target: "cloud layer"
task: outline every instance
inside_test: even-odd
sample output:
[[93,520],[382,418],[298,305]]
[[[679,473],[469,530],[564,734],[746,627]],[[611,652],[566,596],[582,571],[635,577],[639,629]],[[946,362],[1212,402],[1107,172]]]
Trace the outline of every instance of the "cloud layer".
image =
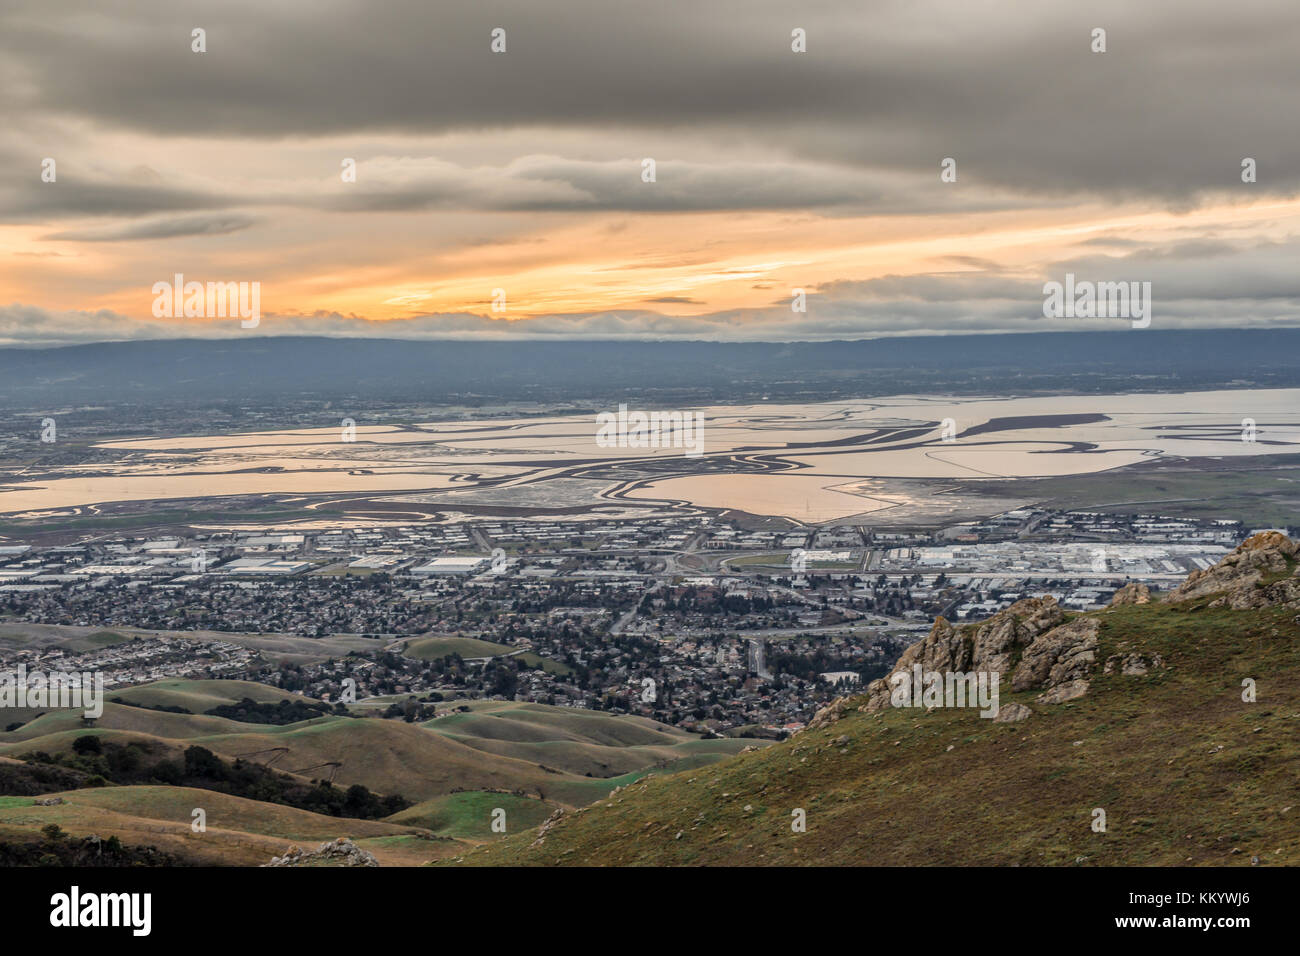
[[[716,0],[679,9],[591,0],[473,4],[350,0],[193,2],[8,0],[0,14],[0,253],[11,263],[0,283],[0,340],[34,342],[223,333],[217,325],[153,321],[149,287],[179,271],[200,279],[262,282],[267,330],[426,336],[556,335],[786,339],[1041,327],[1041,284],[1064,275],[1152,281],[1158,317],[1171,325],[1295,324],[1300,287],[1291,268],[1300,231],[1300,131],[1294,122],[1300,86],[1300,7],[1285,0],[1120,2],[994,5],[938,0],[788,4],[765,0]],[[496,288],[510,295],[505,316],[489,311]],[[789,309],[794,288],[808,292],[807,312]],[[806,31],[807,53],[790,49],[794,29]],[[956,160],[956,182],[940,179],[943,159]],[[505,29],[505,53],[491,51],[491,32]],[[1257,181],[1242,182],[1244,159],[1254,160]],[[194,53],[192,32],[201,27],[207,51]],[[1105,53],[1093,52],[1095,29],[1105,29]],[[58,166],[53,182],[41,179],[46,159]]]

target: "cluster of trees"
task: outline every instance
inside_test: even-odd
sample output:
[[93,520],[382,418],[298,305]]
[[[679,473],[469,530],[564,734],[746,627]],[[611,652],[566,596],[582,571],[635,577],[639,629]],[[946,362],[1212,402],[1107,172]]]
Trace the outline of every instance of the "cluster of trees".
[[[430,719],[436,716],[436,706],[433,702],[425,704],[410,698],[400,703],[394,702],[383,711],[382,716],[387,719],[401,719],[408,723]],[[430,701],[442,701],[444,696],[435,692],[428,695]]]
[[225,760],[199,745],[187,748],[179,759],[160,756],[154,744],[136,741],[123,745],[102,741],[97,735],[82,735],[73,742],[72,753],[51,755],[41,750],[21,756],[28,763],[61,766],[87,774],[86,786],[145,784],[179,786],[206,789],[265,802],[276,803],[331,816],[376,819],[395,813],[412,804],[400,795],[381,796],[358,784],[340,790],[327,781],[313,781],[309,784],[256,763]]
[[244,698],[239,703],[219,705],[207,711],[206,714],[248,723],[269,724],[282,726],[331,714],[349,716],[349,712],[343,704],[337,703],[332,706],[324,702],[306,699],[293,700],[283,699],[276,703],[256,702],[249,698]]
[[50,824],[42,828],[40,840],[31,842],[0,841],[0,866],[87,866],[102,867],[141,866],[181,866],[183,861],[172,855],[164,853],[151,846],[130,846],[122,844],[116,835],[103,840],[96,836],[77,838],[70,837],[56,824]]

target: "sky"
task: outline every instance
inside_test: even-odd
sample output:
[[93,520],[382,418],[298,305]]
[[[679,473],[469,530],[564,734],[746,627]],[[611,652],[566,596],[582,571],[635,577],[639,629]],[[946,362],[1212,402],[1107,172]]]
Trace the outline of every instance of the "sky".
[[[1151,282],[1152,329],[1300,325],[1300,56],[1300,5],[1291,0],[1031,2],[950,0],[707,0],[685,4],[598,0],[114,0],[4,0],[0,16],[0,345],[43,345],[158,337],[318,334],[380,337],[821,340],[910,334],[1131,329],[1117,318],[1044,318],[1044,283],[1065,279]],[[258,282],[262,317],[254,329],[228,317],[154,317],[155,282]],[[1243,182],[1243,160],[1254,160],[1255,182]],[[944,159],[955,160],[955,182],[942,177]],[[504,53],[492,50],[495,29],[504,30]]]

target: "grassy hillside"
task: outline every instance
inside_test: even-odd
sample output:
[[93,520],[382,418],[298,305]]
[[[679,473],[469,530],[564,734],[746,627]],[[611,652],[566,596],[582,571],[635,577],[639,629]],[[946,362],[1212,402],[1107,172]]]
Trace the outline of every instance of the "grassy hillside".
[[[841,719],[777,745],[692,771],[647,777],[587,809],[565,814],[535,847],[537,832],[511,836],[466,855],[463,862],[478,865],[1047,865],[1300,864],[1300,630],[1295,609],[1279,606],[1245,610],[1213,609],[1205,599],[1174,605],[1120,606],[1099,613],[1097,661],[1134,650],[1161,655],[1166,665],[1140,677],[1095,670],[1087,695],[1065,704],[1038,704],[1035,691],[1010,694],[1004,681],[1001,705],[1024,703],[1034,714],[1022,723],[994,723],[971,709],[902,709],[862,712],[858,697]],[[1258,702],[1242,701],[1242,679],[1257,680]],[[806,813],[806,833],[791,831],[794,810]],[[1106,811],[1106,832],[1091,828],[1096,807]]]
[[[69,791],[53,796],[66,802],[47,806],[36,805],[32,797],[0,796],[0,840],[22,842],[47,825],[55,824],[70,836],[117,836],[124,844],[156,846],[189,862],[205,865],[261,865],[293,843],[310,844],[346,836],[376,855],[382,864],[414,865],[454,852],[465,845],[438,839],[418,826],[323,816],[297,809],[199,789],[156,786],[131,786]],[[206,812],[206,832],[195,833],[191,827],[195,807]]]
[[181,707],[194,714],[202,714],[220,705],[237,703],[246,698],[259,703],[277,703],[282,700],[296,700],[298,696],[288,691],[255,682],[232,680],[192,680],[170,679],[106,693],[108,699],[119,698],[128,703],[144,707],[172,706]]
[[294,773],[309,775],[325,773],[326,764],[339,763],[333,781],[344,786],[358,782],[384,793],[399,793],[415,801],[450,792],[454,788],[482,789],[493,788],[543,790],[553,771],[515,759],[488,754],[402,721],[332,717],[278,727],[261,727],[250,733],[224,735],[195,741],[226,756],[257,755],[268,761],[276,750],[283,752],[274,765]]
[[537,827],[558,808],[557,804],[508,793],[477,791],[465,791],[425,801],[387,818],[387,822],[394,824],[408,824],[426,829],[440,836],[484,841],[501,837],[491,829],[494,810],[503,810],[506,834]]
[[531,703],[486,700],[470,703],[470,713],[455,713],[427,723],[431,728],[446,731],[454,729],[463,735],[520,741],[575,740],[611,746],[629,746],[658,744],[671,745],[698,738],[694,735],[643,717],[613,715],[599,712]]
[[336,785],[362,784],[382,794],[399,793],[416,802],[459,790],[519,789],[572,807],[587,802],[587,795],[609,789],[586,786],[587,778],[609,778],[690,761],[692,765],[737,752],[745,742],[733,740],[708,741],[652,721],[535,704],[494,701],[473,702],[469,713],[456,713],[417,725],[394,720],[327,716],[285,725],[255,724],[202,714],[205,709],[246,698],[273,702],[294,697],[277,689],[240,681],[177,681],[156,682],[111,695],[140,704],[181,706],[199,713],[181,714],[109,702],[92,729],[84,726],[79,711],[51,711],[0,737],[0,756],[17,757],[29,752],[67,753],[77,738],[90,733],[117,744],[144,739],[174,753],[197,744],[225,757],[255,761],[307,779],[331,777]]
[[240,733],[261,725],[253,725],[215,716],[158,711],[109,702],[104,704],[103,712],[90,729],[85,726],[80,711],[61,710],[44,712],[16,730],[0,734],[0,753],[11,755],[33,749],[40,749],[57,752],[70,745],[71,739],[86,733],[102,733],[109,739],[128,738],[135,735],[181,741],[227,733]]
[[[22,769],[15,759],[35,751],[69,756],[77,739],[91,734],[107,744],[149,743],[151,759],[182,759],[186,747],[201,746],[226,759],[265,765],[305,782],[329,778],[337,788],[359,783],[382,795],[398,794],[417,803],[385,823],[328,817],[281,805],[179,786],[116,786],[61,792],[67,804],[38,807],[31,796],[0,797],[0,840],[28,840],[47,823],[56,823],[72,836],[117,835],[127,844],[154,845],[183,859],[209,863],[263,863],[293,843],[309,844],[348,835],[384,863],[418,864],[463,851],[477,842],[502,838],[490,830],[492,809],[506,809],[508,832],[535,827],[558,807],[575,808],[592,802],[658,768],[692,766],[723,758],[743,744],[736,740],[708,741],[653,721],[542,705],[479,700],[459,705],[471,710],[421,723],[330,715],[285,725],[246,723],[202,713],[214,707],[248,698],[272,703],[296,697],[281,690],[247,682],[168,680],[111,693],[127,703],[108,703],[92,727],[85,726],[79,712],[13,713],[26,724],[0,735],[0,760]],[[189,832],[190,811],[198,805],[207,810],[209,833],[202,837]],[[182,706],[192,714],[148,709],[153,706]],[[47,790],[80,785],[73,773],[68,782]]]
[[751,741],[732,739],[704,740],[669,726],[639,717],[618,716],[568,708],[512,702],[483,701],[467,713],[456,713],[425,722],[425,728],[488,753],[511,757],[585,776],[610,777],[648,768],[660,769],[706,763],[738,752]]

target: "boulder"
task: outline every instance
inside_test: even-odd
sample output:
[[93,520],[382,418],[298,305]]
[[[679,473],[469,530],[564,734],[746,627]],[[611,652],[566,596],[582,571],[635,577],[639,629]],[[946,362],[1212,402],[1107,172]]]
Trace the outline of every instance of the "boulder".
[[1033,715],[1033,711],[1025,705],[1017,702],[1013,702],[1000,706],[997,714],[993,719],[994,723],[1018,722],[1027,719]]
[[978,626],[974,635],[973,670],[1005,673],[1009,671],[1016,650],[1062,622],[1064,615],[1054,596],[1028,598],[1015,603]]
[[1140,653],[1131,653],[1127,654],[1116,654],[1107,658],[1103,673],[1110,674],[1118,671],[1125,676],[1144,676],[1152,669],[1164,667],[1164,662],[1161,656],[1157,653],[1147,656]]
[[535,848],[541,846],[545,841],[546,837],[549,832],[565,816],[565,812],[562,808],[555,811],[539,826],[537,836],[534,841],[530,844],[530,848]]
[[1036,702],[1043,704],[1059,704],[1082,697],[1086,694],[1090,686],[1089,681],[1081,679],[1075,679],[1059,685],[1052,687],[1036,698]]
[[313,851],[305,851],[295,845],[291,846],[284,855],[276,857],[263,866],[277,867],[282,866],[364,866],[371,867],[380,865],[374,855],[362,849],[349,839],[339,838],[335,840],[322,843]]

